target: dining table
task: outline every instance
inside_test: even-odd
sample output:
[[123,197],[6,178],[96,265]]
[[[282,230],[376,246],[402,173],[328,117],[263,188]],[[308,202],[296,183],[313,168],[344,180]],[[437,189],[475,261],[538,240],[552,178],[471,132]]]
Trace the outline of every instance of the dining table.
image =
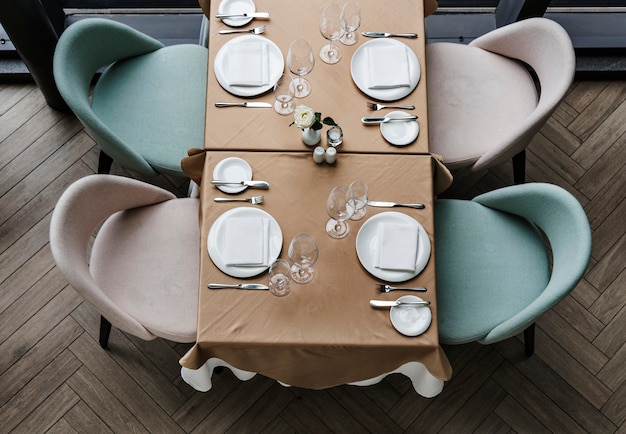
[[[360,48],[372,40],[359,35],[355,46],[340,46],[344,57],[335,65],[320,62],[318,52],[326,41],[319,32],[320,4],[298,0],[255,0],[256,10],[270,13],[263,36],[286,53],[293,38],[305,38],[312,43],[316,59],[314,70],[305,77],[312,83],[312,93],[297,102],[309,106],[340,123],[344,136],[333,164],[313,162],[312,147],[304,145],[292,116],[280,116],[272,108],[216,107],[215,102],[275,102],[271,90],[243,96],[216,78],[215,62],[238,35],[219,35],[219,30],[230,28],[216,18],[220,2],[200,2],[210,22],[205,139],[204,149],[191,149],[181,164],[186,174],[199,185],[200,206],[199,223],[201,232],[198,327],[196,344],[180,359],[182,378],[197,390],[209,391],[214,367],[227,366],[242,381],[260,373],[287,386],[322,389],[345,384],[370,385],[395,372],[409,376],[417,393],[429,397],[439,394],[452,374],[451,366],[438,341],[434,225],[434,201],[437,193],[451,185],[451,174],[428,150],[428,120],[425,78],[424,15],[430,13],[430,1],[392,0],[385,2],[361,0],[362,31],[415,32],[418,37],[401,41],[415,55],[421,72],[418,81],[406,95],[388,102],[373,98],[356,85],[350,62]],[[270,219],[271,243],[276,245],[267,260],[288,259],[289,242],[298,232],[314,235],[319,251],[313,282],[306,284],[291,283],[291,293],[279,298],[265,290],[209,289],[208,284],[268,284],[267,264],[251,274],[228,266],[220,256],[220,231],[224,232],[225,219],[252,213]],[[349,220],[350,232],[344,239],[332,239],[326,232],[326,201],[332,188],[359,180],[367,183],[369,200],[424,204],[423,209],[366,207],[366,216],[360,220]],[[376,245],[381,241],[377,225],[399,218],[420,228],[418,269],[396,278],[375,269]],[[418,116],[419,133],[413,142],[399,146],[386,142],[378,126],[365,125],[360,118],[383,115],[391,110],[369,111],[365,101],[416,105],[410,113]],[[372,308],[370,300],[393,301],[411,293],[430,303],[427,329],[417,335],[404,334],[392,325],[390,308]],[[250,179],[268,182],[268,189],[243,188],[224,192],[211,183],[220,167],[233,161],[242,161],[251,168]],[[426,288],[425,292],[415,293],[399,290],[386,293],[376,290],[379,284]],[[216,203],[216,197],[241,198],[262,195],[262,204],[234,202]],[[260,24],[262,20],[252,20],[243,30]]]

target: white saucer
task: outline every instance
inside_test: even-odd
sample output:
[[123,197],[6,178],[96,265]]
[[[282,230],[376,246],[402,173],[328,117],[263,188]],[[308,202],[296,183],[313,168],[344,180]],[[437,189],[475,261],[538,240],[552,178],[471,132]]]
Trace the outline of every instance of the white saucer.
[[[256,7],[253,0],[222,0],[218,7],[218,14],[235,14],[252,13],[256,11]],[[233,27],[238,27],[243,26],[250,22],[253,18],[225,18],[221,21],[227,25]]]
[[[389,143],[398,146],[405,146],[415,141],[419,133],[419,125],[417,120],[404,121],[406,122],[397,121],[393,121],[380,124],[380,129],[383,136]],[[411,114],[403,111],[402,111],[393,111],[386,114],[385,117],[395,118],[408,116]]]
[[[390,317],[393,327],[402,334],[408,336],[417,336],[425,332],[430,326],[432,319],[432,313],[429,306],[418,306],[403,305],[399,306],[395,306],[390,309]],[[423,301],[420,297],[409,295],[404,295],[397,300],[402,301]]]
[[[238,181],[248,181],[252,179],[252,167],[244,160],[237,157],[229,157],[220,161],[215,167],[213,173],[213,180]],[[243,185],[236,185],[220,185],[216,187],[226,193],[238,193],[246,189],[247,187]]]

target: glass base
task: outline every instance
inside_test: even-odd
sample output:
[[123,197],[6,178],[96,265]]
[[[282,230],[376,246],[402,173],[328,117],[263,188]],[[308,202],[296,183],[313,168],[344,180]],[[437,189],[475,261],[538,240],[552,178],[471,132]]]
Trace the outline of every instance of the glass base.
[[293,281],[299,284],[305,284],[309,283],[314,279],[315,273],[314,269],[310,266],[306,267],[301,267],[296,264],[292,264],[290,271],[291,277]]
[[352,220],[361,220],[366,214],[366,208],[364,207],[361,208],[356,210],[350,218]]
[[276,100],[274,104],[274,108],[277,113],[283,115],[288,115],[294,112],[295,108],[295,104],[293,100],[287,101]]
[[294,79],[290,85],[290,89],[293,93],[295,98],[303,98],[307,96],[311,93],[311,85],[309,81],[303,78],[299,77]]
[[339,47],[333,44],[328,44],[323,46],[320,52],[320,57],[322,61],[328,64],[334,64],[338,62],[342,57],[342,53]]
[[344,33],[344,35],[340,38],[340,42],[347,46],[354,45],[357,41],[357,35],[356,31],[351,33]]
[[340,239],[345,237],[350,233],[350,228],[348,224],[344,221],[338,221],[330,218],[326,225],[326,231],[329,236],[336,239]]

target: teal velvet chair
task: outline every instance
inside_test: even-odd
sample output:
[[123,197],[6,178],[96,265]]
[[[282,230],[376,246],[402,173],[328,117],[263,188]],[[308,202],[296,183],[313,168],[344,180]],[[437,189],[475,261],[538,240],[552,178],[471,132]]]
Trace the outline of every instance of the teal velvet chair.
[[536,319],[563,299],[580,281],[589,262],[591,251],[591,231],[583,208],[571,194],[554,184],[530,183],[500,189],[480,195],[471,200],[443,199],[436,202],[435,211],[436,266],[439,340],[446,344],[461,344],[476,341],[483,344],[491,344],[524,332],[526,352],[530,356],[534,350],[534,324]]
[[[208,49],[199,45],[185,44],[168,46],[126,25],[108,19],[88,18],[70,25],[61,36],[55,50],[53,68],[56,83],[62,96],[100,148],[99,173],[109,173],[112,160],[124,168],[149,176],[166,174],[183,177],[180,160],[187,156],[186,150],[193,147],[203,147],[204,135]],[[95,74],[105,68],[93,88],[93,95],[90,100],[91,85]]]

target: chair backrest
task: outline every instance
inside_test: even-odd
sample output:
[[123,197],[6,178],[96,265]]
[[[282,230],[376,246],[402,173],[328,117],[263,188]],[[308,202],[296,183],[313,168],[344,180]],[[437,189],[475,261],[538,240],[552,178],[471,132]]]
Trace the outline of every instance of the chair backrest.
[[163,202],[175,198],[173,194],[158,187],[128,178],[111,175],[91,175],[76,181],[61,196],[52,215],[50,230],[50,246],[55,262],[70,284],[104,316],[114,325],[146,340],[153,339],[154,335],[147,330],[135,319],[120,309],[104,293],[93,279],[89,270],[88,249],[91,237],[98,226],[113,213],[129,209]]
[[162,43],[124,24],[107,19],[89,18],[77,22],[69,26],[60,37],[55,51],[53,63],[54,78],[60,93],[70,108],[81,122],[89,134],[106,154],[125,167],[130,167],[149,175],[156,175],[155,171],[142,156],[130,147],[99,119],[92,110],[89,96],[92,79],[98,70],[118,60],[152,52],[163,47]]
[[540,88],[540,97],[536,108],[522,124],[501,141],[500,146],[491,149],[479,158],[474,165],[474,170],[479,170],[488,164],[490,166],[501,164],[509,160],[524,149],[552,114],[572,84],[575,72],[575,54],[571,40],[565,29],[555,22],[545,18],[529,18],[497,29],[474,40],[469,45],[524,62],[533,69],[537,76]]
[[493,329],[481,342],[487,344],[502,340],[517,334],[535,322],[536,318],[562,300],[580,281],[587,267],[591,254],[591,232],[587,217],[580,203],[568,192],[562,188],[551,184],[537,183],[526,184],[507,187],[478,196],[472,200],[488,207],[523,217],[536,225],[546,236],[552,252],[552,272],[548,285],[538,298],[516,315]]

